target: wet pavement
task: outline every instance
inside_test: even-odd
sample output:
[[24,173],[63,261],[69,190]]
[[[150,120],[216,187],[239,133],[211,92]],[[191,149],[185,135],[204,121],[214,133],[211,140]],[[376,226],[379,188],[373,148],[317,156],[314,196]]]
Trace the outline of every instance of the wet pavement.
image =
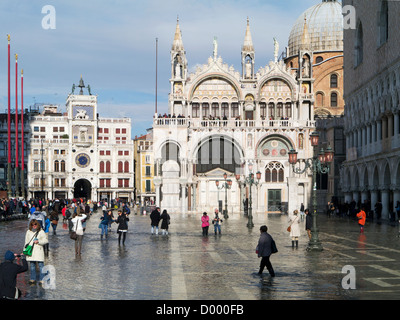
[[[115,223],[107,240],[100,240],[100,211],[88,220],[80,258],[75,256],[74,241],[69,238],[67,226],[60,218],[56,236],[49,232],[50,253],[44,264],[54,266],[55,274],[55,289],[45,289],[38,284],[28,285],[29,271],[19,276],[18,285],[23,295],[22,300],[243,300],[354,300],[381,299],[389,300],[400,299],[400,242],[398,226],[392,226],[387,224],[367,223],[364,234],[360,234],[356,220],[318,215],[319,236],[324,249],[321,253],[306,251],[308,239],[302,222],[298,249],[292,249],[291,240],[287,231],[287,215],[254,215],[254,229],[247,228],[247,217],[233,213],[222,225],[222,235],[215,235],[211,225],[208,238],[202,236],[200,215],[171,215],[170,235],[150,235],[150,217],[130,214],[129,229],[125,245],[118,245],[118,236]],[[257,274],[260,261],[254,251],[259,237],[259,227],[265,223],[268,227],[268,231],[275,239],[279,252],[270,258],[277,277],[271,278],[266,269],[262,277]],[[22,250],[27,221],[18,220],[0,223],[0,258],[8,249],[18,252]],[[346,266],[351,266],[355,272],[355,289],[344,288],[342,281],[349,273],[341,269]]]

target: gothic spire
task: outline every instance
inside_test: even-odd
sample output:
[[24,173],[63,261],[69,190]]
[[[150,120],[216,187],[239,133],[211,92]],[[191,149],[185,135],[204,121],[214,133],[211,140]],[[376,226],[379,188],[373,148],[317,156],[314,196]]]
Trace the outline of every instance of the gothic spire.
[[245,36],[244,43],[242,49],[242,51],[251,52],[255,51],[254,50],[254,48],[251,35],[249,23],[249,19],[247,16],[247,24]]
[[177,22],[174,39],[172,46],[172,50],[175,51],[184,51],[183,41],[182,40],[182,36],[179,24],[179,17],[177,17]]
[[310,42],[310,38],[308,30],[307,19],[305,15],[304,20],[304,24],[302,37],[301,48],[303,50],[311,50],[310,46],[311,46]]

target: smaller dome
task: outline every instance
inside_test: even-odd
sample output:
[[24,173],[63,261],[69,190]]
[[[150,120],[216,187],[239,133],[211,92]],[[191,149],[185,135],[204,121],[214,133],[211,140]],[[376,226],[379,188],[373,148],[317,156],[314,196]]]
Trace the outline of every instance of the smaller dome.
[[313,6],[305,11],[296,21],[291,31],[289,38],[289,56],[297,55],[300,47],[307,46],[309,51],[343,51],[343,22],[342,5],[338,1],[332,0],[324,0],[323,2]]

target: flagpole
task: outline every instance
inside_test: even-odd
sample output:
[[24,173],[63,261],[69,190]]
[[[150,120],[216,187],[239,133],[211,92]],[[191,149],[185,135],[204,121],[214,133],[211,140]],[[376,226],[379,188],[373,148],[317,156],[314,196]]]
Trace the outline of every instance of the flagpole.
[[158,72],[158,38],[156,38],[156,85],[155,89],[156,87],[155,98],[155,112],[156,116],[158,114],[157,101],[157,88],[158,78],[157,80]]
[[8,198],[11,198],[12,194],[11,186],[12,182],[11,169],[11,103],[10,76],[10,35],[8,35],[8,88],[8,116],[7,120],[8,124],[8,155],[7,176],[7,190]]
[[19,140],[18,129],[19,131],[18,124],[18,72],[18,54],[15,54],[15,78],[16,76],[15,83],[15,104],[16,102],[15,109],[15,195],[18,199],[19,195]]
[[21,71],[21,194],[22,198],[25,198],[25,183],[24,164],[24,115],[23,96],[23,68]]

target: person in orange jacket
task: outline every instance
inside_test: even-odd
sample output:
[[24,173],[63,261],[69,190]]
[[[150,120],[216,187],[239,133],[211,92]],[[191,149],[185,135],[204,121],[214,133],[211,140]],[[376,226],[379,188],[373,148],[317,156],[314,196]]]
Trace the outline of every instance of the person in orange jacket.
[[360,232],[363,233],[364,231],[364,227],[366,220],[366,215],[364,207],[362,207],[359,213],[356,215],[358,219],[358,222],[360,226]]

